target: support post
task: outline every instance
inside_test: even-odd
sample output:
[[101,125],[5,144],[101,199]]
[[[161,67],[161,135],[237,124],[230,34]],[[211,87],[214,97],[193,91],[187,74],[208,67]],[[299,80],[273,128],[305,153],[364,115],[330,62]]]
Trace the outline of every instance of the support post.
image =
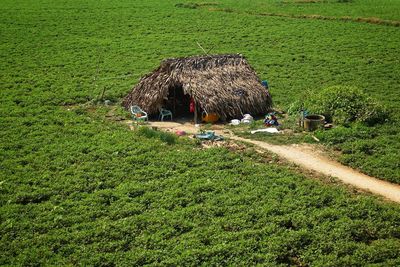
[[197,105],[195,101],[194,104],[194,123],[197,124],[198,124],[198,118]]
[[173,105],[173,113],[176,117],[175,113],[176,115],[176,88],[175,86],[173,90],[174,90],[173,100],[174,98]]

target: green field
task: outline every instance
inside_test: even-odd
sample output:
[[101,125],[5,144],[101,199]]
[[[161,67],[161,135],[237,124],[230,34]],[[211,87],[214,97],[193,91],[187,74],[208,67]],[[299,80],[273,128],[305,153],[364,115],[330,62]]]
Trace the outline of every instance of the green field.
[[307,90],[318,90],[333,85],[348,85],[360,87],[390,108],[393,119],[388,123],[371,127],[356,125],[338,128],[320,135],[321,141],[343,151],[342,161],[363,171],[400,184],[400,105],[400,27],[352,21],[263,16],[258,13],[315,14],[326,16],[374,17],[395,21],[400,20],[400,1],[353,1],[346,3],[331,1],[302,4],[285,1],[218,1],[214,3],[174,1],[4,1],[0,3],[1,12],[0,111],[0,207],[1,265],[67,265],[203,265],[332,266],[400,266],[400,207],[370,196],[356,193],[340,185],[310,179],[279,163],[271,155],[266,160],[251,151],[238,153],[222,148],[205,150],[184,139],[170,146],[158,137],[152,139],[131,131],[123,124],[111,121],[107,116],[111,108],[97,103],[102,92],[116,107],[141,76],[155,68],[165,58],[201,54],[196,41],[216,53],[243,53],[261,77],[270,80],[272,97],[278,108],[285,109]]
[[261,14],[265,13],[276,14],[301,15],[319,15],[327,17],[334,17],[339,18],[343,17],[360,18],[377,18],[383,20],[399,21],[400,17],[399,4],[398,0],[381,0],[377,1],[373,0],[261,0],[245,1],[225,0],[223,1],[216,1],[220,7],[237,12],[249,12],[255,14]]

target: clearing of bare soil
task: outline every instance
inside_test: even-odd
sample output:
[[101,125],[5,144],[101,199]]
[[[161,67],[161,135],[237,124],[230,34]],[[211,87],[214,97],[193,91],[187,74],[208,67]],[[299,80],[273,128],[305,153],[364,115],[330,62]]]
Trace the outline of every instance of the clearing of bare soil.
[[[274,145],[266,142],[249,139],[236,136],[231,132],[227,130],[221,125],[213,125],[209,128],[217,133],[216,134],[221,135],[232,140],[249,143],[263,149],[274,153],[281,157],[302,167],[309,170],[315,171],[324,175],[335,177],[344,183],[355,187],[384,197],[392,201],[400,203],[400,185],[393,184],[361,173],[349,167],[343,165],[333,160],[326,156],[318,149],[312,145],[297,144],[293,145]],[[149,122],[149,126],[162,130],[171,132],[184,131],[188,134],[193,134],[198,132],[200,128],[188,122],[184,123],[172,122]]]

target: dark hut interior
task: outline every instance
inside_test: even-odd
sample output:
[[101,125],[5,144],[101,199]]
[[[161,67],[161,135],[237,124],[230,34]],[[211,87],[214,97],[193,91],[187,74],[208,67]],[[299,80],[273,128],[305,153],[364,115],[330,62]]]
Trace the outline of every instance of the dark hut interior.
[[193,116],[194,115],[190,113],[190,95],[184,93],[183,88],[181,84],[179,84],[169,87],[168,91],[168,95],[165,100],[164,105],[165,108],[169,110],[174,114],[176,118],[188,118]]

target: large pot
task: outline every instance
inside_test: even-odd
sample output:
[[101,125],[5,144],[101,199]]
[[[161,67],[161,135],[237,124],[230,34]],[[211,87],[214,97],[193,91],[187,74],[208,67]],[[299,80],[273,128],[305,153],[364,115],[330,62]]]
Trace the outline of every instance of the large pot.
[[308,131],[314,131],[323,126],[325,122],[325,117],[322,115],[306,115],[304,119],[304,129]]

